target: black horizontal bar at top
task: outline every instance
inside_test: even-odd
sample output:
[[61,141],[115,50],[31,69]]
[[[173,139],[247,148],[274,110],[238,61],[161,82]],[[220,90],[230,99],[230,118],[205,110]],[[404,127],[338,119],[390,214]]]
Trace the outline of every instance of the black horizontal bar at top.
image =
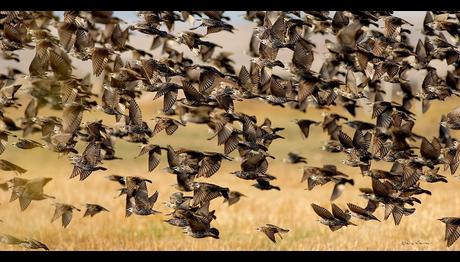
[[115,11],[126,10],[233,10],[237,11],[244,10],[332,10],[389,10],[404,11],[411,10],[415,11],[436,10],[460,10],[460,1],[451,1],[447,0],[435,1],[399,0],[383,0],[361,1],[339,0],[257,0],[234,0],[230,1],[212,0],[170,0],[166,1],[150,0],[131,0],[127,1],[117,0],[110,1],[104,0],[72,0],[68,1],[44,0],[21,0],[19,1],[2,1],[1,9],[6,10],[51,10],[55,11],[70,10],[111,10]]

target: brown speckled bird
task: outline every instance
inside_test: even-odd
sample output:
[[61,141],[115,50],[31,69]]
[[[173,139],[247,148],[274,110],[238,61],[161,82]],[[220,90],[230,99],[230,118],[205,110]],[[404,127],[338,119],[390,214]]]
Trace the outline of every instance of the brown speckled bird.
[[262,226],[257,228],[257,231],[263,232],[273,243],[276,243],[275,235],[278,234],[282,239],[282,234],[288,233],[289,231],[289,229],[284,229],[274,225],[270,224],[266,224],[266,226]]
[[92,217],[97,214],[103,211],[109,212],[109,210],[97,204],[85,204],[86,210],[83,216],[83,217],[90,216]]
[[72,205],[61,203],[54,203],[55,208],[55,212],[51,220],[51,222],[53,222],[59,218],[61,217],[62,221],[62,226],[65,228],[69,225],[72,219],[74,209],[75,210],[80,212],[81,210]]

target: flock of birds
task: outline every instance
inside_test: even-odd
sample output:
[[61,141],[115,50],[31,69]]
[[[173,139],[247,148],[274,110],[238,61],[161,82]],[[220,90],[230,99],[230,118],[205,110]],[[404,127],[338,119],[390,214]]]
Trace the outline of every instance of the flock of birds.
[[[308,191],[331,182],[335,184],[331,197],[331,211],[314,203],[310,206],[319,217],[319,221],[334,231],[352,224],[351,216],[366,221],[381,221],[374,215],[379,206],[384,206],[384,221],[392,215],[396,226],[402,218],[415,213],[414,205],[422,202],[415,196],[432,193],[421,187],[422,183],[447,183],[446,177],[438,173],[441,165],[454,175],[460,162],[460,143],[450,135],[450,130],[460,130],[460,107],[442,116],[438,137],[428,138],[411,132],[416,120],[412,109],[415,101],[420,101],[425,113],[429,108],[431,101],[459,95],[460,52],[457,47],[460,34],[460,13],[426,12],[422,32],[424,39],[419,39],[415,47],[409,41],[411,23],[388,12],[338,11],[334,13],[311,11],[296,12],[248,11],[243,18],[256,24],[249,45],[250,64],[241,66],[238,73],[228,52],[215,53],[221,46],[206,40],[207,35],[221,33],[231,34],[235,29],[222,11],[142,11],[138,13],[139,21],[131,25],[109,12],[92,12],[74,11],[64,12],[63,21],[51,12],[14,12],[0,11],[0,47],[2,59],[25,63],[16,51],[24,49],[36,49],[27,73],[11,67],[0,78],[0,118],[5,125],[0,131],[0,155],[7,149],[9,139],[14,138],[13,146],[26,150],[42,147],[68,157],[74,168],[69,178],[87,179],[92,173],[106,171],[102,161],[117,161],[114,142],[118,139],[143,145],[137,158],[148,154],[148,171],[152,172],[160,163],[162,151],[167,154],[168,172],[177,176],[177,190],[164,204],[172,210],[165,222],[183,229],[187,235],[197,238],[219,238],[219,230],[211,225],[216,218],[215,211],[209,209],[211,201],[221,197],[230,205],[237,203],[244,194],[227,187],[193,180],[200,177],[208,178],[218,173],[223,161],[232,161],[231,153],[236,150],[241,161],[240,170],[232,172],[237,178],[256,181],[253,186],[261,190],[280,190],[279,186],[271,184],[276,177],[268,174],[269,160],[276,158],[268,152],[272,141],[285,138],[280,134],[285,128],[273,126],[269,118],[258,124],[256,117],[238,111],[233,101],[259,99],[274,106],[289,107],[305,112],[309,106],[324,110],[322,122],[308,119],[293,119],[292,123],[299,126],[302,138],[308,138],[310,127],[320,125],[330,138],[322,150],[347,155],[343,163],[355,168],[372,183],[370,188],[361,188],[362,196],[369,201],[365,208],[348,202],[348,210],[333,203],[354,180],[329,163],[320,167],[304,166],[302,182],[307,181]],[[146,177],[109,175],[108,180],[121,184],[120,195],[126,197],[126,217],[133,215],[147,216],[161,213],[153,208],[160,192],[149,194],[146,183],[153,183]],[[190,124],[207,125],[223,150],[219,152],[205,152],[150,143],[156,134],[164,131],[168,136]],[[31,202],[56,198],[45,193],[44,186],[53,179],[48,177],[27,178],[16,177],[0,183],[0,189],[11,192],[11,201],[18,199],[21,210],[25,211]],[[136,100],[149,91],[155,93],[154,100],[163,98],[162,115],[156,117],[153,129],[149,127]],[[73,75],[72,60],[92,61],[92,75],[103,78],[102,98],[92,91],[91,73],[81,79]],[[334,36],[335,41],[324,40],[328,51],[319,72],[311,71],[316,45],[309,39],[316,34]],[[340,106],[353,117],[363,104],[372,106],[372,123],[355,120],[326,110],[333,106]],[[71,204],[56,202],[52,222],[61,218],[64,229],[71,223],[73,212],[81,210]],[[445,240],[450,247],[460,236],[460,217],[444,217],[439,220],[446,224]],[[0,242],[36,249],[49,247],[34,239],[22,240],[11,235],[0,234]],[[109,126],[100,121],[82,123],[83,115],[97,109],[115,118],[117,125]],[[16,93],[21,90],[30,98],[21,119],[11,119],[5,113],[5,108],[21,108]],[[130,45],[129,37],[134,31],[152,39],[151,50],[141,50]],[[256,228],[274,242],[276,235],[286,234],[289,230],[270,224]],[[0,158],[0,170],[22,174],[28,171],[19,165]],[[384,101],[383,82],[390,83],[403,101]],[[413,69],[426,74],[420,88],[411,84],[406,75]],[[436,68],[429,63],[433,60],[445,61],[449,67],[445,78],[438,76]],[[188,21],[195,26],[177,35],[171,34],[177,21]],[[87,204],[84,216],[93,216],[107,209],[97,204]],[[280,49],[292,50],[292,58],[287,64],[276,59]],[[39,111],[43,106],[62,111],[61,117],[39,115]],[[197,56],[192,59],[172,47],[173,43],[185,45]],[[284,162],[307,164],[306,158],[290,152]],[[391,170],[372,169],[371,164],[375,161],[393,162]],[[164,57],[156,59],[149,51],[162,47]],[[74,148],[79,140],[87,146],[81,154]],[[34,133],[41,133],[41,142],[26,138]],[[132,52],[132,59],[123,61],[121,53]],[[344,133],[343,124],[353,128],[354,134]],[[279,67],[286,71],[287,77],[274,74]],[[31,83],[29,88],[17,82],[25,79]],[[207,30],[203,35],[196,32],[201,26]]]

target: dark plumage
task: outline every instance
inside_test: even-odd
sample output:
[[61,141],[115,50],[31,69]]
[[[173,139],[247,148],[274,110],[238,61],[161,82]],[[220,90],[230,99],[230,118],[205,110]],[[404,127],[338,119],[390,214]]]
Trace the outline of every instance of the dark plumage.
[[264,177],[260,177],[256,179],[257,183],[252,185],[253,186],[261,190],[269,190],[274,189],[279,191],[281,190],[280,187],[272,185],[270,183],[268,179]]
[[273,243],[276,243],[275,235],[278,234],[282,239],[282,234],[288,233],[289,231],[289,229],[284,229],[274,225],[270,224],[266,224],[266,226],[259,227],[258,226],[257,231],[263,232]]
[[332,213],[331,213],[326,209],[322,207],[315,204],[311,204],[311,206],[316,214],[321,217],[320,218],[320,223],[327,225],[330,229],[333,232],[343,227],[344,226],[352,225],[356,226],[357,225],[349,221],[351,217],[351,216],[348,212],[344,212],[344,211],[334,204],[332,204]]
[[248,197],[242,193],[241,193],[237,191],[230,191],[229,193],[229,197],[224,199],[224,203],[227,202],[229,206],[233,205],[240,201],[241,197]]
[[79,211],[80,212],[81,210],[72,205],[61,203],[55,203],[53,204],[55,207],[55,211],[53,216],[51,220],[51,222],[53,222],[59,218],[61,217],[62,219],[62,226],[65,228],[69,225],[72,219],[73,214],[73,210]]
[[294,164],[299,163],[303,163],[307,164],[307,162],[306,158],[294,153],[290,152],[289,152],[287,156],[284,160],[285,162]]
[[97,214],[103,211],[110,212],[107,209],[97,204],[85,204],[86,208],[86,210],[83,216],[83,217],[90,216],[92,217]]
[[193,185],[194,190],[193,191],[193,202],[192,200],[193,205],[201,205],[206,202],[210,201],[220,196],[222,196],[226,199],[230,198],[229,197],[230,190],[228,188],[224,188],[216,185],[207,183],[195,182]]
[[459,229],[460,223],[460,218],[454,217],[443,217],[445,218],[437,219],[446,224],[446,227],[445,236],[444,240],[447,241],[447,246],[449,247],[453,245],[456,240],[460,237],[460,233]]
[[90,142],[81,156],[77,155],[71,157],[74,167],[70,179],[76,176],[80,176],[80,180],[84,180],[94,171],[101,170],[105,171],[107,168],[97,165],[101,162],[101,144],[98,142]]
[[161,154],[161,150],[166,149],[166,148],[154,144],[151,144],[147,145],[143,145],[140,152],[136,158],[148,153],[148,171],[151,172],[159,165],[160,161]]
[[306,119],[302,119],[300,120],[294,120],[294,121],[299,127],[302,133],[303,138],[308,138],[309,135],[310,125],[315,124],[313,125],[318,125],[321,123],[311,120]]

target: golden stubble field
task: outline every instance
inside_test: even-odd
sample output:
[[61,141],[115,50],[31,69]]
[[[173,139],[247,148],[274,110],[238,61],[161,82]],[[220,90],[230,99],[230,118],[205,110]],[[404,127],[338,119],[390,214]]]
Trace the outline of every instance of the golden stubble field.
[[[44,242],[53,250],[460,250],[460,242],[447,249],[443,240],[445,227],[437,218],[460,215],[460,199],[458,195],[460,181],[448,173],[449,184],[421,184],[425,188],[432,191],[432,196],[420,195],[421,203],[413,215],[403,218],[400,226],[395,226],[391,217],[388,221],[368,222],[352,219],[358,226],[352,226],[333,232],[319,222],[309,204],[314,203],[330,208],[329,198],[334,185],[328,184],[310,191],[305,190],[306,184],[301,184],[302,165],[285,165],[282,160],[290,150],[308,157],[308,165],[335,164],[355,180],[355,187],[347,186],[343,195],[334,202],[344,209],[349,201],[364,207],[367,203],[359,194],[359,187],[370,187],[370,178],[361,176],[358,168],[351,168],[340,163],[344,154],[332,154],[320,150],[321,146],[328,138],[319,127],[312,126],[309,139],[302,139],[298,127],[289,121],[295,118],[322,120],[321,111],[311,108],[306,114],[287,108],[276,108],[255,100],[236,104],[236,110],[257,116],[260,124],[266,116],[270,118],[274,126],[281,126],[287,128],[280,133],[287,139],[274,141],[269,151],[277,159],[269,161],[269,173],[278,177],[272,183],[281,187],[281,191],[261,191],[251,186],[254,182],[235,178],[230,172],[238,169],[240,163],[237,159],[232,162],[224,162],[219,172],[206,181],[240,191],[248,196],[233,206],[223,205],[221,197],[212,202],[211,209],[215,209],[217,218],[212,225],[220,229],[220,239],[195,239],[183,234],[181,230],[162,221],[170,210],[161,204],[174,192],[175,176],[167,173],[164,169],[167,163],[165,154],[159,167],[151,173],[147,173],[147,156],[134,159],[139,151],[139,145],[120,141],[115,145],[117,153],[124,160],[106,161],[102,164],[110,170],[94,172],[87,180],[69,179],[72,167],[67,157],[58,158],[56,154],[41,148],[24,151],[9,145],[1,157],[28,169],[22,177],[29,178],[42,176],[54,178],[45,188],[45,192],[56,197],[56,201],[72,204],[82,208],[82,212],[74,212],[74,217],[68,228],[62,228],[60,221],[50,222],[54,211],[53,200],[34,201],[25,212],[20,211],[18,202],[9,203],[10,192],[0,191],[0,232],[23,238],[34,238]],[[124,197],[116,198],[118,185],[105,179],[110,174],[145,176],[154,182],[148,185],[151,194],[157,189],[160,193],[156,206],[163,214],[144,217],[140,216],[124,217]],[[205,125],[190,124],[185,128],[180,128],[172,137],[162,133],[151,139],[151,143],[202,150],[222,152],[223,148],[216,146],[217,140],[207,140],[210,135]],[[440,115],[454,108],[459,100],[454,98],[441,102],[435,102],[427,113],[423,115],[416,109],[418,120],[413,130],[430,138],[437,135]],[[267,223],[275,224],[291,230],[281,241],[275,244],[255,229]],[[153,127],[153,121],[148,119],[160,114],[161,102],[151,102],[149,94],[141,103],[144,119]],[[82,218],[85,203],[96,203],[102,205],[112,211],[99,214],[92,218]],[[114,120],[96,111],[84,114],[84,122],[102,119],[111,126]],[[369,114],[360,109],[356,119],[371,121]],[[0,181],[15,177],[14,173],[1,171]],[[372,168],[389,168],[391,164],[374,162]],[[1,244],[0,250],[22,250],[22,248]],[[61,112],[43,109],[40,114],[61,114]],[[383,219],[383,206],[375,213],[378,218]],[[333,108],[330,112],[340,112],[348,117],[340,108]],[[79,141],[77,147],[80,151],[85,145]],[[352,134],[352,130],[345,127],[348,133]],[[236,151],[230,155],[236,158]],[[31,138],[39,140],[38,135]]]

